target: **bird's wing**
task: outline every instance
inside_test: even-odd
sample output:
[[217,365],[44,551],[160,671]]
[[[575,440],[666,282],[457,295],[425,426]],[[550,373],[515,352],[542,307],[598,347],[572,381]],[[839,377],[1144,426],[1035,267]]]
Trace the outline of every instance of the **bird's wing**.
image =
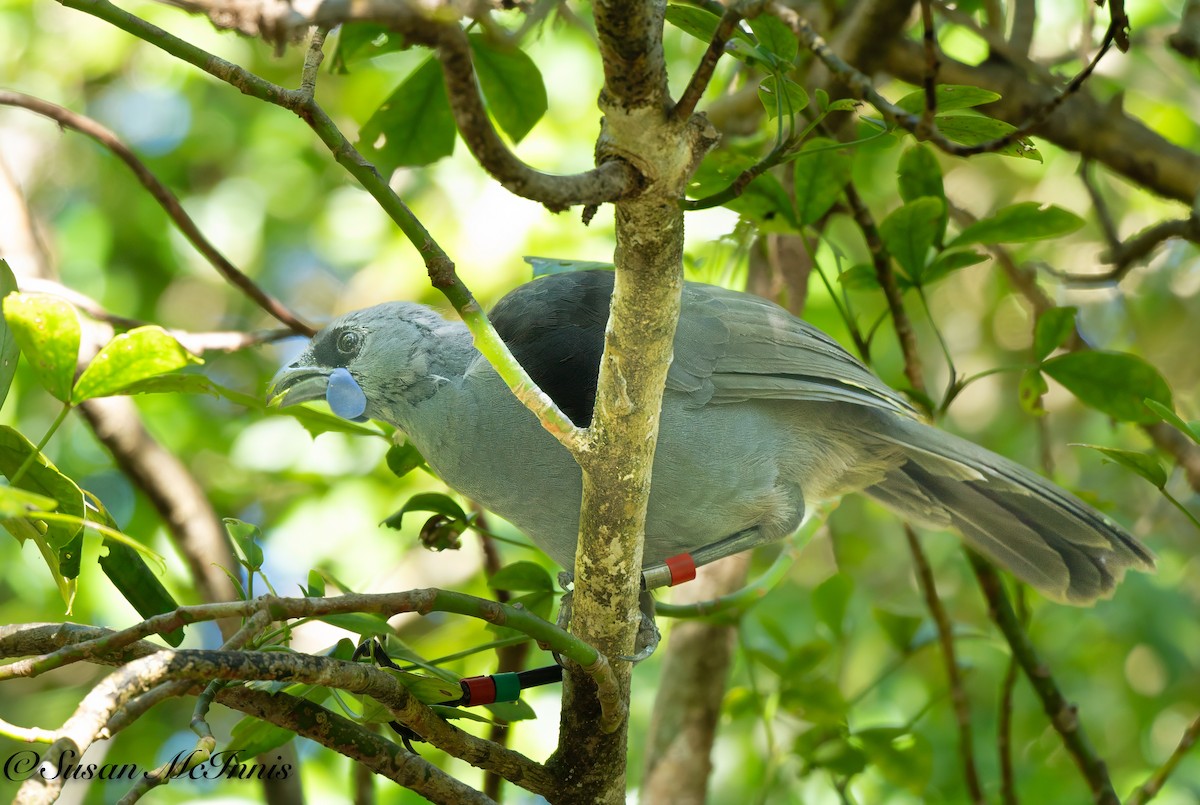
[[916,413],[900,394],[889,388],[829,336],[772,303],[755,296],[690,282],[685,288],[683,300],[684,309],[675,341],[675,358],[668,376],[668,388],[686,393],[693,404],[724,403],[755,399],[769,399],[844,402],[881,409],[916,418]]
[[[759,399],[843,402],[872,407],[915,417],[915,412],[899,394],[886,386],[829,336],[768,301],[755,296],[697,283],[685,284],[683,310],[674,343],[674,359],[667,378],[667,388],[687,395],[689,405],[699,406]],[[488,317],[529,375],[578,426],[590,424],[613,282],[612,271],[586,271],[544,277],[515,289],[498,303]]]

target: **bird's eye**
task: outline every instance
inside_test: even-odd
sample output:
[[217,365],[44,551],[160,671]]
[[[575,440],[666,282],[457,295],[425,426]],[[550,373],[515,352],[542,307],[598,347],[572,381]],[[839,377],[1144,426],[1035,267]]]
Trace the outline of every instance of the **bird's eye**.
[[339,352],[345,355],[352,355],[356,353],[361,346],[362,336],[358,331],[348,330],[340,334],[337,341],[337,348]]

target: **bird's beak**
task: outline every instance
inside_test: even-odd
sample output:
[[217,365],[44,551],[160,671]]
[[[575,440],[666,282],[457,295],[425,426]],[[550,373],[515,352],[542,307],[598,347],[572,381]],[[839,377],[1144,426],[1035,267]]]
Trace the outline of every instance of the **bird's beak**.
[[318,367],[293,364],[282,369],[277,373],[268,386],[268,406],[273,407],[289,406],[307,401],[325,399],[329,383],[329,370]]

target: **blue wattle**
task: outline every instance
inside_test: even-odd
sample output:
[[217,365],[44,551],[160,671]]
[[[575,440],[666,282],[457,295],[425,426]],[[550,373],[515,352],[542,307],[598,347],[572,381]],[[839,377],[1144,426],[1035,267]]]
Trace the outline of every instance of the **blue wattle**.
[[326,397],[328,403],[335,414],[352,421],[365,421],[366,396],[351,374],[344,368],[337,368],[330,374]]

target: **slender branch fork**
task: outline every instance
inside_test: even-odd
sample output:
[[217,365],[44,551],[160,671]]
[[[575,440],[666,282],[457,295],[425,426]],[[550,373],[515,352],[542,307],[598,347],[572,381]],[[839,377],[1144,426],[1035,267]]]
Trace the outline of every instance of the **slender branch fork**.
[[18,92],[0,89],[0,104],[23,108],[54,120],[62,126],[89,136],[122,160],[164,210],[182,233],[222,276],[284,325],[298,333],[311,336],[316,330],[298,318],[280,302],[257,286],[253,281],[226,259],[214,245],[206,238],[175,196],[115,134],[92,119],[46,101]]

